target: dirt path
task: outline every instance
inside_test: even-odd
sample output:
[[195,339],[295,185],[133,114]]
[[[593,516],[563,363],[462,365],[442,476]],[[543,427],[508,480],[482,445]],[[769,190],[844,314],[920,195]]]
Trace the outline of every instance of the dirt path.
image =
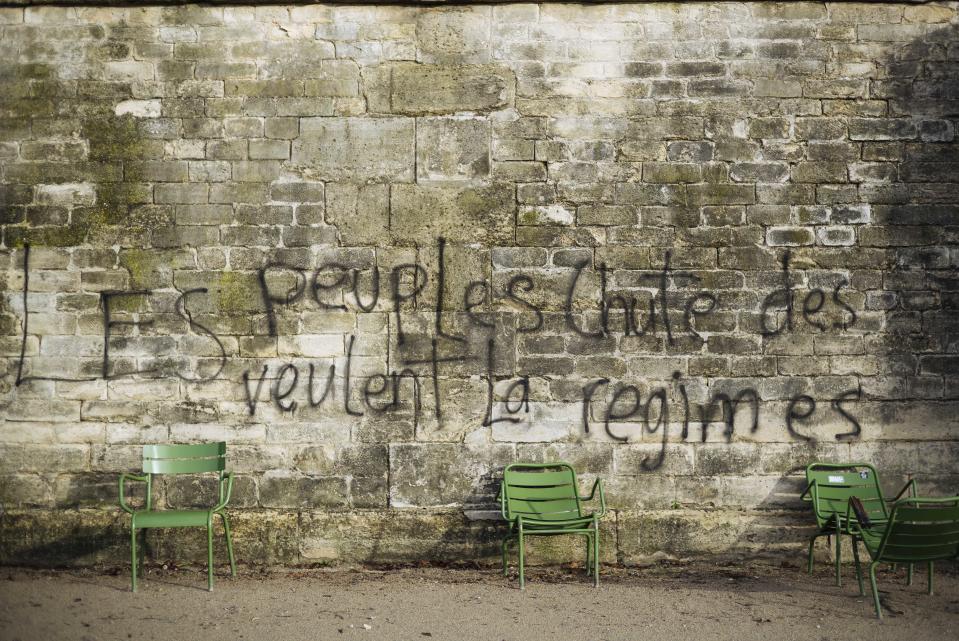
[[640,569],[605,569],[600,589],[593,589],[581,569],[533,567],[525,593],[518,590],[515,575],[507,578],[492,570],[399,569],[386,571],[348,570],[245,574],[234,580],[220,574],[213,594],[205,591],[205,575],[197,571],[149,571],[136,595],[129,592],[128,576],[78,572],[40,572],[0,569],[0,639],[8,641],[161,639],[167,641],[220,640],[346,640],[435,641],[568,639],[590,641],[696,639],[776,640],[947,639],[959,629],[959,577],[939,571],[936,596],[925,595],[925,573],[918,573],[916,584],[906,588],[903,572],[880,576],[885,619],[880,624],[874,617],[870,597],[858,597],[851,568],[847,569],[844,588],[835,588],[825,566],[812,578],[797,568],[758,565],[718,567],[702,565],[664,566]]

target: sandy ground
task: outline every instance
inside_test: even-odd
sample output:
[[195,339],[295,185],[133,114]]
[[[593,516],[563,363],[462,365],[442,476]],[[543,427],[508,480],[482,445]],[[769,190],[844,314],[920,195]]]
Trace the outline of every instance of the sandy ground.
[[955,639],[959,634],[959,579],[954,570],[937,572],[937,595],[925,595],[925,572],[918,572],[914,586],[906,587],[903,573],[882,572],[880,586],[885,619],[876,621],[870,597],[858,597],[852,568],[847,568],[844,587],[835,588],[826,563],[810,578],[796,564],[782,567],[762,564],[715,566],[695,564],[626,569],[604,567],[600,588],[594,589],[579,567],[530,567],[526,591],[519,591],[515,571],[508,578],[493,570],[427,568],[375,570],[317,570],[260,574],[247,571],[234,580],[218,572],[215,592],[206,592],[205,574],[195,570],[149,570],[135,595],[129,591],[128,574],[0,569],[0,639],[8,641],[161,639],[165,641],[223,640],[457,640],[513,640],[564,639],[575,641],[667,639],[806,640],[821,641]]

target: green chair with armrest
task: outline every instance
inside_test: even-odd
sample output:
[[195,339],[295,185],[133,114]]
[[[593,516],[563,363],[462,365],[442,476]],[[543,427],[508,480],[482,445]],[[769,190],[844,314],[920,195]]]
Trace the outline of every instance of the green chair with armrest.
[[[226,443],[183,445],[147,445],[143,447],[143,475],[121,474],[119,481],[119,502],[121,509],[131,515],[131,582],[133,591],[137,590],[137,530],[151,528],[207,527],[208,572],[208,590],[213,590],[213,523],[216,516],[222,517],[232,576],[237,576],[229,520],[225,511],[231,496],[234,474],[225,471]],[[195,474],[209,472],[218,472],[218,503],[208,510],[157,510],[153,508],[152,492],[153,476],[159,474]],[[134,509],[127,504],[125,490],[127,481],[145,483],[145,500],[143,509]]]
[[[587,576],[592,573],[596,587],[599,581],[599,521],[607,512],[601,479],[595,479],[590,496],[584,497],[579,494],[575,471],[567,462],[541,464],[527,463],[514,463],[505,468],[499,495],[502,516],[509,522],[509,531],[502,541],[503,571],[507,574],[507,555],[509,542],[515,538],[518,542],[520,588],[525,590],[525,537],[534,536],[578,535],[586,537],[586,558]],[[600,504],[598,512],[584,512],[583,502],[594,500],[597,494]]]
[[872,560],[869,567],[870,579],[875,611],[878,618],[882,618],[881,608],[876,581],[876,567],[882,562],[907,564],[926,563],[928,574],[928,594],[933,594],[933,562],[940,560],[953,560],[959,557],[959,496],[944,498],[907,498],[894,502],[887,521],[883,523],[872,522],[868,514],[868,510],[857,497],[849,497],[845,520],[853,540],[853,548],[860,595],[864,595],[863,583],[858,550],[858,542],[862,542]]
[[[824,536],[830,537],[835,536],[835,565],[836,585],[841,587],[841,536],[850,535],[846,515],[849,497],[859,498],[873,523],[885,523],[889,519],[887,501],[883,496],[878,473],[872,465],[865,463],[835,463],[815,462],[806,467],[807,486],[799,498],[811,502],[818,530],[811,538],[808,547],[808,572],[812,575],[814,545],[817,538]],[[909,490],[913,498],[917,495],[915,480],[909,480],[892,501],[896,501]],[[909,584],[912,580],[912,565],[909,569]]]

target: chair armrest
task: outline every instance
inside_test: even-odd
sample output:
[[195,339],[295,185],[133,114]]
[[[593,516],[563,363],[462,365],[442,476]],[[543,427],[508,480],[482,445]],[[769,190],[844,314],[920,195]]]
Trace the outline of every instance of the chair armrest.
[[860,534],[864,531],[872,529],[872,524],[859,497],[852,496],[847,500],[846,521],[846,527],[850,535],[855,535]]
[[142,482],[147,484],[147,496],[146,500],[148,510],[149,509],[150,497],[150,482],[149,475],[137,475],[122,473],[119,479],[119,505],[121,509],[128,513],[133,514],[134,510],[126,504],[125,487],[126,480]]
[[911,489],[910,497],[914,498],[918,496],[917,487],[915,479],[910,479],[903,487],[895,497],[891,499],[888,499],[888,502],[895,502],[899,500],[905,494],[907,490]]
[[[225,508],[229,501],[231,496],[233,483],[233,472],[221,472],[219,482],[218,495],[219,493],[219,501],[212,511],[217,512]],[[226,481],[226,485],[224,489],[224,481]]]
[[501,514],[504,520],[510,520],[507,511],[507,507],[505,486],[505,482],[501,481],[499,490],[497,496],[497,500],[499,501],[501,510]]
[[816,484],[816,480],[813,480],[804,490],[800,495],[800,500],[808,501],[812,501],[813,497],[810,492],[815,490]]
[[577,500],[588,501],[593,500],[598,489],[600,504],[600,512],[597,516],[601,517],[605,516],[607,510],[605,502],[604,489],[603,491],[602,479],[597,478],[594,483],[590,493],[588,497],[584,497],[579,494],[577,488]]
[[845,517],[846,521],[846,527],[850,534],[858,534],[861,530],[861,526],[853,510],[852,497],[847,502],[847,508]]

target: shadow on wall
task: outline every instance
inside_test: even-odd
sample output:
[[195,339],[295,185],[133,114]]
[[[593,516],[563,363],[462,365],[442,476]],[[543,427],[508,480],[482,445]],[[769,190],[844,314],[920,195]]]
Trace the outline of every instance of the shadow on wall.
[[959,136],[959,27],[951,24],[908,43],[891,43],[870,79],[868,99],[836,101],[831,114],[846,124],[841,139],[817,141],[821,151],[845,163],[849,182],[818,192],[813,214],[822,233],[837,235],[814,252],[795,252],[795,270],[804,270],[808,286],[831,290],[837,283],[813,280],[843,273],[864,296],[855,306],[861,317],[853,335],[861,341],[861,356],[842,356],[847,373],[860,381],[858,404],[862,409],[863,434],[844,440],[793,441],[787,456],[786,468],[755,508],[769,517],[747,520],[686,514],[682,510],[650,512],[616,525],[639,543],[637,552],[681,556],[697,549],[717,549],[779,556],[802,547],[811,533],[808,506],[797,499],[804,484],[804,465],[816,460],[865,460],[877,465],[887,496],[894,496],[909,478],[916,478],[921,492],[932,495],[959,494],[959,436],[954,415],[959,398]]
[[914,452],[906,454],[893,446],[885,456],[879,447],[875,463],[892,485],[901,485],[910,474],[918,480],[921,492],[936,495],[959,494],[959,432],[956,428],[955,410],[959,394],[959,171],[959,25],[929,31],[926,36],[890,50],[876,82],[871,82],[871,96],[886,102],[887,110],[879,120],[863,120],[857,130],[863,141],[859,199],[871,207],[871,223],[861,230],[859,248],[883,257],[884,269],[882,286],[867,296],[865,309],[883,312],[884,330],[875,338],[866,337],[866,354],[877,356],[880,370],[873,387],[864,389],[866,399],[903,399],[902,403],[884,403],[881,439],[898,438],[915,442]]
[[[806,452],[796,458],[831,460],[864,460],[877,466],[887,496],[894,496],[908,479],[915,478],[923,495],[954,495],[959,493],[959,436],[954,417],[959,391],[959,136],[959,26],[951,25],[910,42],[893,44],[870,80],[869,99],[860,101],[846,114],[847,138],[836,147],[860,146],[858,157],[849,155],[849,189],[839,190],[827,213],[829,228],[839,234],[855,224],[855,243],[844,253],[827,265],[817,265],[811,253],[806,267],[845,270],[865,294],[863,309],[863,355],[851,370],[861,381],[861,403],[871,407],[868,415],[873,429],[865,428],[862,436],[870,442],[851,441],[850,450],[836,449],[829,453],[829,443],[795,443]],[[793,479],[804,476],[803,466],[788,471],[758,509],[809,508],[797,501]],[[805,543],[805,529],[788,528],[781,531],[785,544]],[[749,534],[735,545],[748,548]]]

